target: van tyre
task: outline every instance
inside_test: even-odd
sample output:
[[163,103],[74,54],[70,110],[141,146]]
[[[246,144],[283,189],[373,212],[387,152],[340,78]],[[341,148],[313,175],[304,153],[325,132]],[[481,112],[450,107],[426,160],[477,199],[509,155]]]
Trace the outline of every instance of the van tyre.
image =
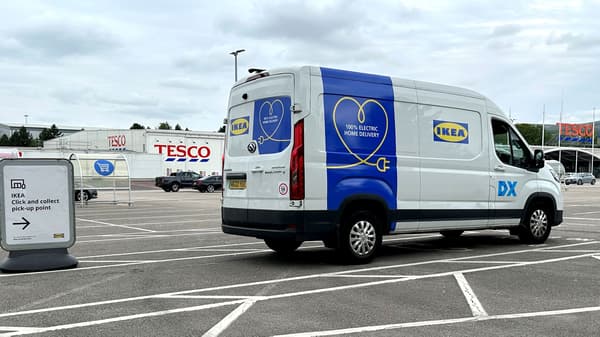
[[369,211],[363,210],[359,210],[352,213],[342,221],[340,231],[338,251],[345,262],[356,264],[368,263],[374,258],[378,249],[381,245],[382,240],[381,225],[375,214]]
[[440,231],[440,234],[449,239],[454,239],[460,237],[464,231],[462,230],[443,230],[445,231]]
[[542,203],[535,203],[530,206],[520,227],[518,233],[520,240],[525,243],[541,244],[546,241],[550,234],[551,230],[552,217],[551,208]]
[[290,254],[294,252],[302,243],[302,241],[288,240],[268,239],[263,240],[269,248],[276,252],[280,254]]
[[180,184],[178,183],[173,183],[171,186],[171,191],[174,192],[178,192],[180,189]]

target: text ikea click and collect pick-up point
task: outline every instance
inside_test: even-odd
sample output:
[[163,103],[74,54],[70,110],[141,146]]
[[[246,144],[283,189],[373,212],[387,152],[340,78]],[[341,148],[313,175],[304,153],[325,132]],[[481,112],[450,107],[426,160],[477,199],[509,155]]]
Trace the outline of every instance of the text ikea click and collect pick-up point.
[[63,159],[2,159],[0,163],[0,173],[3,178],[0,188],[0,205],[2,205],[2,215],[0,219],[0,237],[1,247],[9,252],[8,256],[0,265],[0,270],[7,272],[24,272],[71,268],[77,266],[78,261],[66,250],[75,243],[75,225],[73,191],[73,168],[70,161]]

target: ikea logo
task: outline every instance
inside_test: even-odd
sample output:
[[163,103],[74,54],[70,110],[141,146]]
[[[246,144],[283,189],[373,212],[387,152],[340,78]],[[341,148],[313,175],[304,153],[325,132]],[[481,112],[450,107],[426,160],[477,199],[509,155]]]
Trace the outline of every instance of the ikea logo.
[[467,123],[451,122],[449,121],[433,120],[433,140],[436,142],[442,142],[455,143],[468,144],[469,140],[468,125]]
[[249,130],[249,117],[247,116],[245,117],[238,118],[234,120],[233,120],[231,124],[230,133],[232,136],[236,136],[240,135],[247,134]]

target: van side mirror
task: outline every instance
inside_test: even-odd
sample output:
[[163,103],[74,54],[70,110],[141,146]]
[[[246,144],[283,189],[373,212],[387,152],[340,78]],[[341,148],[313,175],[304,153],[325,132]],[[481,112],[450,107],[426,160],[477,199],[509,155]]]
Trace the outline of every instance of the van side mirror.
[[534,151],[533,160],[533,167],[536,169],[540,169],[544,167],[545,163],[544,158],[544,154],[542,150],[539,149]]

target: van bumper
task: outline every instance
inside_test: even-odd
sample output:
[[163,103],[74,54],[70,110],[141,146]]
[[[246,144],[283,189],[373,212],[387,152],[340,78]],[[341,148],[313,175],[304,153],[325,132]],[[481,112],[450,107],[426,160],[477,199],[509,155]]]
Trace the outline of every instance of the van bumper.
[[553,226],[557,226],[563,222],[563,210],[558,210],[556,211],[555,212],[554,219],[554,223],[551,225]]
[[254,210],[222,207],[222,229],[224,233],[238,235],[255,237],[261,239],[281,239],[303,241],[324,240],[330,237],[336,233],[337,225],[337,212],[323,211],[292,211]]

